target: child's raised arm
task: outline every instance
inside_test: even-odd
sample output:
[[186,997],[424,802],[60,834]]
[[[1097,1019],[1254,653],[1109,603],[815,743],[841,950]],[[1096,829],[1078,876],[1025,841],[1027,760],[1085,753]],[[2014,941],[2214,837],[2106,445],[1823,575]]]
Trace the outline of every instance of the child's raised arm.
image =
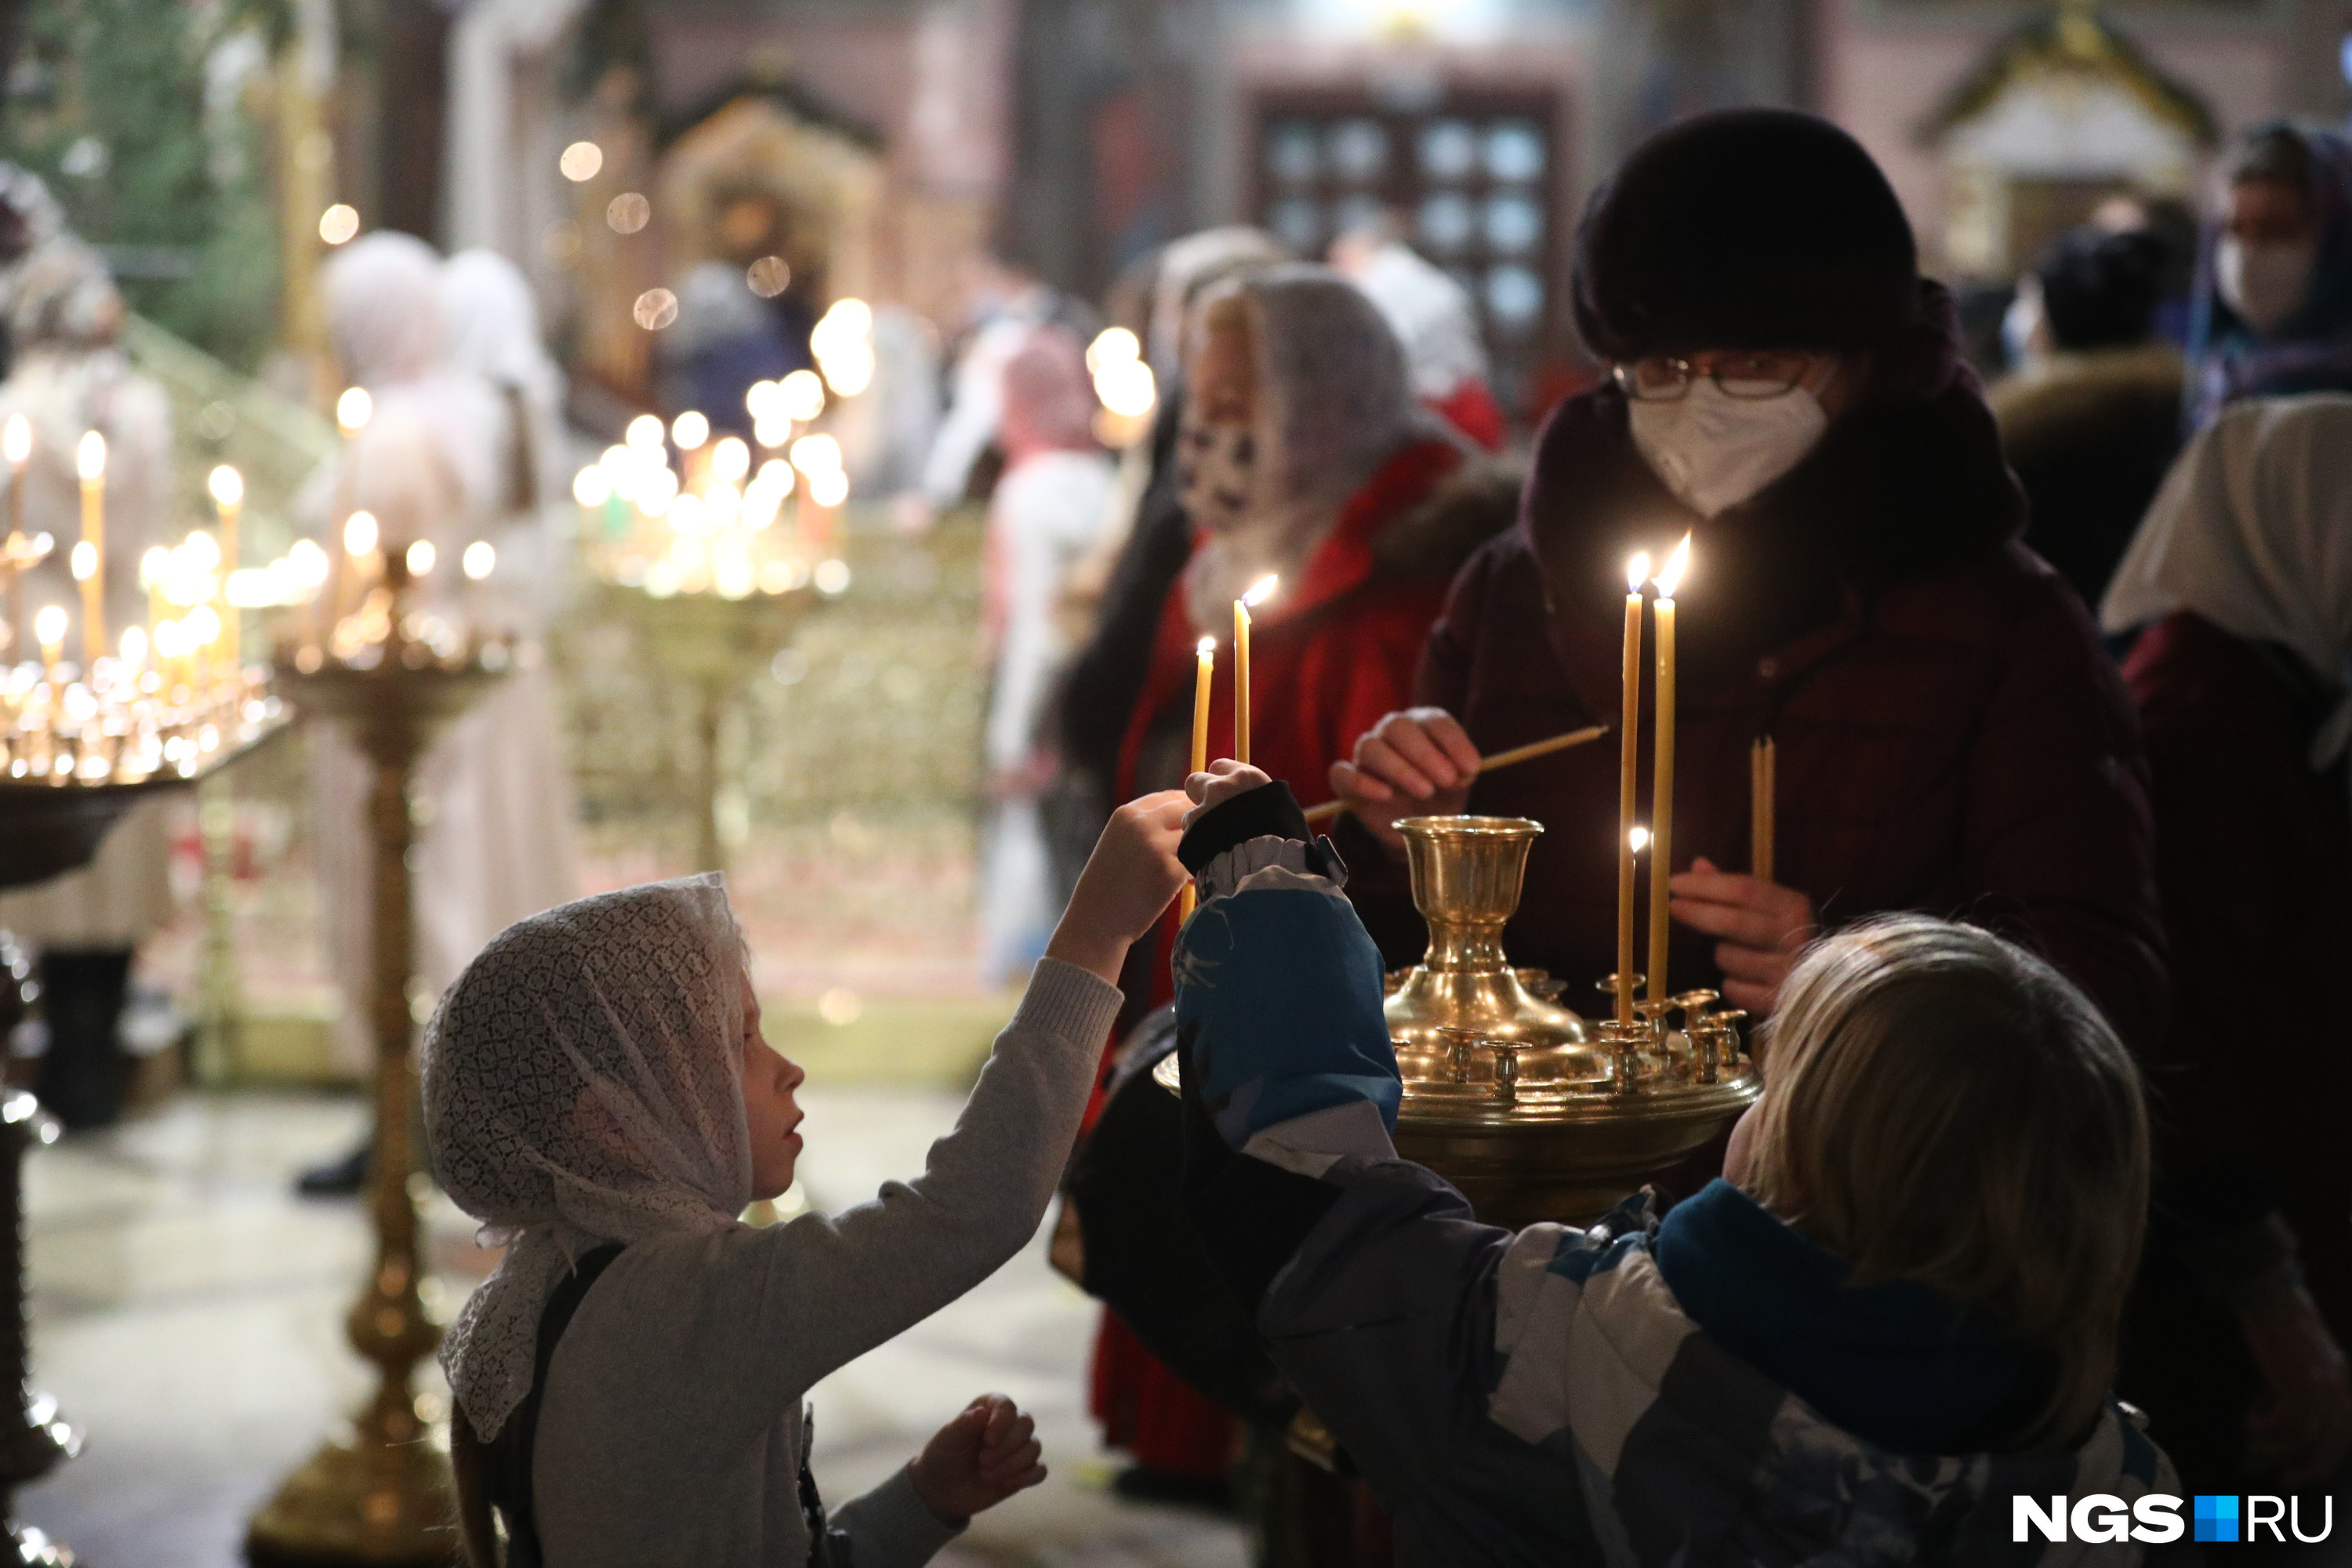
[[[724,1321],[711,1330],[741,1344],[742,1415],[770,1420],[776,1404],[949,1303],[983,1280],[1032,1237],[1069,1156],[1103,1044],[1122,999],[1111,981],[1129,944],[1148,931],[1183,879],[1174,854],[1187,798],[1172,791],[1131,802],[1114,814],[1014,1016],[1001,1035],[953,1131],[932,1145],[924,1173],[907,1183],[887,1183],[877,1199],[834,1215],[812,1214],[761,1233],[731,1232],[710,1260],[719,1269],[701,1309]],[[630,1272],[616,1266],[608,1283],[626,1289]]]

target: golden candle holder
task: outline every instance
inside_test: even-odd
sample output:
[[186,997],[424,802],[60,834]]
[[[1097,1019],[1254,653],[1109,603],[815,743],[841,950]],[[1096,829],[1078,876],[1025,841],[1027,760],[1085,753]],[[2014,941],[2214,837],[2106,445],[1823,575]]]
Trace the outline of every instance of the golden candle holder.
[[338,656],[313,646],[281,653],[277,678],[297,709],[340,723],[374,768],[368,816],[373,858],[371,1016],[375,1041],[374,1100],[376,1131],[370,1165],[369,1204],[376,1238],[376,1261],[345,1322],[351,1344],[378,1369],[378,1389],[344,1436],[332,1438],[289,1477],[250,1521],[246,1552],[257,1568],[350,1563],[382,1568],[453,1564],[460,1560],[446,1445],[417,1407],[414,1368],[436,1347],[442,1331],[421,1300],[417,1207],[413,1189],[416,1068],[410,985],[415,968],[410,851],[415,837],[409,794],[415,769],[435,739],[503,676],[511,658],[504,644],[467,641],[443,649],[404,636],[399,599],[406,578],[395,566],[386,576],[394,597],[388,636]]
[[1544,1220],[1586,1225],[1713,1138],[1759,1095],[1761,1079],[1739,1048],[1737,1013],[1706,1012],[1713,992],[1690,992],[1643,1008],[1640,1023],[1591,1026],[1571,1011],[1538,996],[1503,955],[1502,931],[1519,902],[1528,852],[1542,826],[1524,818],[1412,817],[1396,824],[1405,839],[1415,903],[1432,931],[1427,956],[1391,989],[1385,1007],[1404,1086],[1395,1140],[1400,1153],[1444,1175],[1489,1223],[1518,1226]]
[[730,775],[722,737],[726,721],[746,681],[790,642],[811,607],[838,594],[817,587],[803,575],[788,586],[736,596],[715,593],[677,593],[659,595],[615,584],[606,586],[619,613],[634,626],[641,649],[658,668],[685,684],[691,693],[695,742],[693,786],[697,807],[693,870],[725,870],[729,835],[722,805]]

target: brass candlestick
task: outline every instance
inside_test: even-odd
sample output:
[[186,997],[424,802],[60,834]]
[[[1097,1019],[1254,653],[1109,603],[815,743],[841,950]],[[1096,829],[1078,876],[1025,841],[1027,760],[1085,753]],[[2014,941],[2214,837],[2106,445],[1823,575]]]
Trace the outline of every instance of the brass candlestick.
[[369,819],[373,851],[373,969],[370,1011],[375,1039],[375,1134],[370,1165],[369,1201],[377,1237],[376,1263],[346,1321],[351,1343],[379,1369],[379,1387],[346,1437],[331,1439],[288,1479],[251,1521],[246,1549],[256,1568],[350,1563],[376,1568],[443,1567],[460,1559],[447,1453],[417,1409],[413,1369],[436,1347],[441,1331],[419,1297],[418,1215],[411,1188],[416,1067],[409,986],[414,973],[412,884],[407,858],[415,835],[408,795],[415,769],[433,740],[502,676],[477,653],[448,658],[403,637],[395,601],[392,637],[350,662],[326,659],[313,647],[278,665],[280,687],[298,708],[339,721],[374,767]]
[[616,584],[610,589],[620,610],[635,623],[645,653],[662,669],[684,681],[692,692],[696,752],[693,785],[698,808],[693,868],[696,872],[726,868],[728,834],[722,822],[721,800],[731,771],[726,764],[721,735],[728,717],[746,680],[790,642],[803,616],[821,595],[806,584],[778,593],[761,592],[739,598],[702,593],[679,593],[660,596]]
[[[1542,826],[1524,819],[1460,816],[1402,820],[1415,902],[1432,930],[1428,955],[1391,994],[1385,1006],[1405,1089],[1395,1137],[1399,1152],[1446,1176],[1490,1223],[1521,1226],[1541,1220],[1588,1225],[1631,1193],[1708,1142],[1760,1092],[1760,1079],[1738,1049],[1736,1013],[1706,1013],[1714,993],[1690,993],[1643,1008],[1641,1023],[1590,1027],[1571,1011],[1538,998],[1504,956],[1500,936],[1520,897],[1527,854]],[[1684,1028],[1667,1026],[1679,1012]]]

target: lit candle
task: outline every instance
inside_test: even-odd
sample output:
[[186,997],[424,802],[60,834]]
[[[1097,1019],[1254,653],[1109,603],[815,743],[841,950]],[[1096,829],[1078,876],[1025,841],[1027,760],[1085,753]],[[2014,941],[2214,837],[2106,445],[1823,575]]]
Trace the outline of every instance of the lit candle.
[[239,526],[243,491],[242,479],[235,468],[223,464],[213,468],[207,484],[216,507],[221,563],[219,574],[218,610],[223,625],[223,663],[233,677],[241,664],[241,617],[229,600],[227,587],[230,575],[237,569],[239,552]]
[[1251,760],[1252,711],[1251,701],[1250,636],[1252,622],[1250,609],[1265,602],[1278,587],[1278,575],[1270,574],[1257,580],[1234,604],[1234,760],[1247,764]]
[[1615,994],[1616,1020],[1629,1026],[1633,1019],[1635,938],[1636,849],[1633,841],[1637,794],[1640,667],[1643,603],[1642,584],[1649,577],[1651,563],[1648,552],[1639,552],[1628,563],[1621,682],[1622,689],[1618,892],[1618,938]]
[[105,437],[94,429],[82,436],[76,458],[80,481],[82,544],[88,547],[88,574],[82,573],[83,552],[79,547],[74,553],[75,574],[83,585],[85,662],[92,671],[107,647],[104,609],[104,479],[107,454]]
[[64,606],[54,604],[43,607],[34,618],[34,627],[42,649],[43,663],[52,680],[57,679],[62,660],[62,646],[69,616]]
[[1690,537],[1686,534],[1654,580],[1656,628],[1655,730],[1651,838],[1652,853],[1648,995],[1652,1004],[1663,1004],[1670,994],[1667,968],[1675,734],[1675,591],[1689,563]]
[[[1190,760],[1192,773],[1203,773],[1207,766],[1208,735],[1215,646],[1213,638],[1203,636],[1196,645],[1197,663]],[[1195,887],[1189,880],[1182,889],[1180,901],[1180,921],[1191,917],[1196,903]]]
[[337,623],[357,607],[354,601],[364,594],[362,574],[366,561],[374,553],[380,538],[376,520],[366,510],[352,511],[344,525],[335,616]]
[[1755,742],[1751,750],[1751,875],[1765,882],[1773,881],[1776,830],[1777,755],[1776,742],[1769,735]]
[[[336,418],[344,441],[345,452],[336,486],[335,510],[340,511],[351,504],[356,465],[351,451],[356,438],[373,418],[373,399],[364,387],[353,386],[346,388],[336,402]],[[330,550],[330,580],[326,595],[330,604],[331,623],[340,621],[358,590],[347,552]]]
[[[22,605],[24,481],[32,446],[32,433],[28,419],[22,413],[11,415],[0,431],[0,455],[4,455],[10,469],[8,509],[8,543],[11,558],[8,590],[7,620],[12,644],[26,630]],[[20,658],[22,649],[12,648],[12,658]]]

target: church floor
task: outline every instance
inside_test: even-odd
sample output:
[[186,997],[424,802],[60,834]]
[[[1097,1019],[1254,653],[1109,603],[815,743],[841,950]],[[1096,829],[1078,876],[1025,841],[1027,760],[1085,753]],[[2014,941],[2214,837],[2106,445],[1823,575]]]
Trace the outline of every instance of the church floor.
[[[222,1568],[238,1562],[245,1517],[366,1390],[362,1366],[342,1342],[341,1322],[370,1252],[358,1204],[300,1202],[289,1193],[293,1171],[346,1150],[363,1122],[355,1099],[262,1093],[184,1096],[112,1131],[68,1140],[28,1157],[29,1261],[36,1380],[87,1435],[83,1454],[22,1498],[22,1518],[73,1546],[90,1568]],[[1056,1568],[1236,1568],[1247,1559],[1239,1530],[1208,1516],[1126,1503],[1106,1490],[1114,1460],[1097,1450],[1082,1389],[1096,1309],[1045,1266],[1042,1237],[971,1295],[816,1388],[817,1473],[827,1497],[844,1500],[889,1472],[975,1393],[1004,1391],[1037,1415],[1052,1479],[981,1520],[939,1563]],[[929,1143],[950,1126],[961,1096],[937,1088],[810,1088],[803,1186],[808,1203],[832,1210],[870,1196],[884,1178],[915,1174]],[[436,1195],[427,1226],[443,1312],[452,1310],[486,1266],[464,1217]],[[425,1383],[446,1397],[436,1371]]]

